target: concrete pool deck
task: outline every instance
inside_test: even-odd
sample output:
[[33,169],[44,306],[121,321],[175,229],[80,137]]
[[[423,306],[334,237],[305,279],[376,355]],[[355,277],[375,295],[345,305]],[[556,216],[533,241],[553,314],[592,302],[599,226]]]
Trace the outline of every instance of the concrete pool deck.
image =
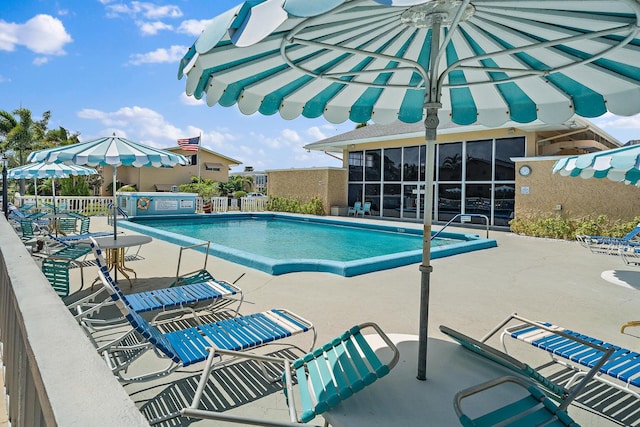
[[[640,319],[640,285],[636,288],[617,285],[600,277],[604,271],[617,271],[619,276],[637,270],[624,264],[619,256],[595,255],[575,242],[525,237],[506,232],[490,231],[490,238],[498,240],[498,247],[434,260],[432,264],[429,328],[430,337],[447,340],[437,327],[443,324],[476,338],[481,337],[510,313],[516,312],[530,319],[548,321],[631,349],[640,347],[640,328],[629,328],[624,335],[619,332],[620,326],[630,320]],[[351,277],[343,277],[328,273],[304,272],[274,276],[211,256],[207,267],[216,277],[230,281],[242,276],[238,283],[246,298],[240,312],[246,314],[278,307],[286,308],[305,317],[314,323],[318,333],[318,342],[322,344],[356,323],[375,321],[389,334],[418,334],[420,275],[417,264]],[[188,399],[202,365],[194,365],[162,379],[146,383],[125,385],[125,389],[145,415],[151,416],[172,402]],[[254,387],[236,385],[221,393],[219,407],[238,414],[285,420],[287,412],[281,390],[262,381]],[[139,250],[143,259],[127,263],[137,271],[138,279],[131,290],[123,285],[124,292],[136,292],[166,286],[176,274],[179,246],[156,239]],[[573,407],[570,412],[583,426],[603,426],[616,424]],[[511,345],[517,357],[533,366],[549,359],[525,346]],[[162,425],[227,425],[220,422],[179,419]],[[640,408],[626,409],[631,415],[619,416],[632,425],[640,422]],[[92,218],[91,231],[110,230],[105,218]],[[183,262],[185,270],[193,270],[201,264],[202,257],[197,254]],[[451,227],[452,231],[484,235],[484,231]],[[84,275],[91,280],[94,271],[88,267]],[[78,280],[78,271],[72,271],[72,279]],[[396,425],[413,425],[408,421]],[[497,339],[489,342],[497,347]],[[423,421],[429,414],[420,414]],[[319,417],[312,424],[321,424]],[[137,234],[126,229],[126,234]]]

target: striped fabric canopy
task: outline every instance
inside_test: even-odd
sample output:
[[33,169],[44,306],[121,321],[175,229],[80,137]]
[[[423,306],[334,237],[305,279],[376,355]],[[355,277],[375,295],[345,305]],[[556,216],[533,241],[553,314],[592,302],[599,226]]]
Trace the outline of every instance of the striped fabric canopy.
[[[425,164],[433,164],[438,125],[451,122],[461,125],[480,124],[493,128],[508,121],[562,123],[574,116],[595,117],[609,111],[619,115],[640,114],[640,2],[631,0],[255,0],[246,2],[214,18],[184,56],[178,69],[178,78],[186,77],[186,93],[198,99],[205,98],[208,105],[237,106],[243,114],[281,115],[284,119],[323,117],[330,122],[419,122],[424,120],[427,148]],[[424,239],[421,273],[418,379],[426,379],[430,260],[430,239]],[[426,173],[423,216],[425,237],[431,234],[433,190],[432,174]]]
[[[573,116],[595,117],[609,111],[619,115],[640,114],[640,48],[639,29],[640,3],[632,0],[338,0],[264,0],[246,2],[213,19],[181,61],[178,77],[187,76],[186,93],[197,98],[206,97],[206,104],[237,105],[243,113],[279,114],[286,119],[323,116],[333,124],[345,121],[387,123],[399,120],[410,123],[423,120],[425,101],[438,109],[440,123],[452,121],[461,125],[477,123],[489,126],[498,126],[510,120],[523,123],[538,119],[547,123],[561,123]],[[435,53],[430,51],[432,42],[436,46]]]
[[98,173],[95,169],[82,166],[74,165],[40,163],[32,163],[16,167],[8,170],[7,177],[12,179],[47,178],[63,178],[78,175],[93,175]]
[[622,182],[640,187],[640,145],[633,145],[616,149],[563,158],[557,161],[553,167],[553,172],[565,176],[569,176],[585,178],[606,178],[615,182]]
[[143,167],[147,166],[160,167],[165,166],[170,167],[190,164],[184,156],[131,141],[120,137],[112,136],[60,147],[33,152],[28,156],[28,161],[35,162],[59,163],[94,166],[126,166]]

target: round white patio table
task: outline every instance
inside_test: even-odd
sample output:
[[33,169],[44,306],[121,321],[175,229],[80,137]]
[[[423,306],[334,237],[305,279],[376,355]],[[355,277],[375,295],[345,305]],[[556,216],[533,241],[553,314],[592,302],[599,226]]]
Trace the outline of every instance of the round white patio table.
[[[131,247],[140,246],[151,242],[153,238],[143,235],[123,235],[116,238],[112,236],[99,237],[94,239],[100,248],[105,251],[105,260],[109,271],[115,269],[121,273],[129,282],[131,288],[133,286],[129,273],[133,274],[137,280],[137,275],[135,271],[125,265],[125,249]],[[85,243],[90,243],[86,239]],[[116,282],[117,280],[117,272],[116,274]]]
[[[428,352],[427,381],[416,380],[416,368],[418,349],[418,336],[401,334],[387,334],[400,350],[400,360],[388,375],[337,405],[322,416],[334,427],[376,427],[401,426],[405,427],[446,426],[455,426],[460,425],[453,406],[455,394],[461,390],[505,375],[518,376],[515,372],[483,358],[455,343],[429,337]],[[366,336],[367,340],[382,360],[389,360],[391,353],[379,336]],[[487,408],[496,408],[496,401],[508,402],[513,400],[513,389],[507,388],[489,393],[493,402],[489,402]],[[465,413],[483,412],[482,397],[464,400]]]

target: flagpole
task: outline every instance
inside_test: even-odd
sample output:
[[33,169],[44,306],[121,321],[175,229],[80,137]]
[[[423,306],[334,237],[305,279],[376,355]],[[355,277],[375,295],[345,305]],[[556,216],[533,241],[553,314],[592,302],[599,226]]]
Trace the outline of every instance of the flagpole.
[[200,150],[200,146],[202,134],[201,131],[198,140],[198,148],[196,156],[197,156],[198,172],[198,184],[202,183],[201,182],[201,167]]

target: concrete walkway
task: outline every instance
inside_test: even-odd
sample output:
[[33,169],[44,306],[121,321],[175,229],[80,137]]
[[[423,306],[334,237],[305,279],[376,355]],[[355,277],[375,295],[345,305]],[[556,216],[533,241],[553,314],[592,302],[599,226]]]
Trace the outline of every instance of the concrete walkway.
[[[492,231],[489,236],[497,240],[499,247],[435,260],[430,294],[429,336],[446,340],[437,328],[443,324],[478,339],[509,314],[515,312],[531,319],[548,321],[629,348],[639,347],[640,328],[629,328],[624,335],[618,331],[623,323],[640,317],[640,287],[620,286],[602,278],[603,271],[613,271],[629,278],[636,269],[626,266],[619,256],[594,255],[575,242],[525,237],[505,232]],[[231,282],[242,276],[236,284],[244,290],[245,300],[241,312],[245,314],[283,306],[313,321],[318,331],[318,343],[323,343],[354,324],[375,320],[387,333],[418,334],[420,275],[417,264],[349,278],[323,273],[292,273],[280,276],[273,276],[210,256],[208,269],[217,277]],[[175,276],[179,248],[172,244],[156,239],[141,248],[140,255],[145,259],[129,262],[129,266],[137,271],[138,279],[130,291],[125,285],[123,290],[136,292],[164,286]],[[185,390],[194,386],[200,367],[196,366],[151,383],[126,385],[126,389],[147,417],[163,409],[169,401],[184,400]],[[224,410],[264,417],[287,417],[281,391],[275,389],[264,398],[257,396],[226,396],[220,404]],[[515,356],[529,363],[546,361],[529,348],[515,346]],[[603,419],[578,411],[578,420],[585,426],[611,425]],[[109,230],[105,218],[94,218],[90,231]],[[185,261],[185,270],[196,269],[203,258],[197,254]],[[85,278],[90,281],[95,274],[90,268]],[[451,229],[469,234],[470,229]],[[197,421],[198,424],[208,425],[207,421]],[[197,422],[182,420],[185,424]]]

